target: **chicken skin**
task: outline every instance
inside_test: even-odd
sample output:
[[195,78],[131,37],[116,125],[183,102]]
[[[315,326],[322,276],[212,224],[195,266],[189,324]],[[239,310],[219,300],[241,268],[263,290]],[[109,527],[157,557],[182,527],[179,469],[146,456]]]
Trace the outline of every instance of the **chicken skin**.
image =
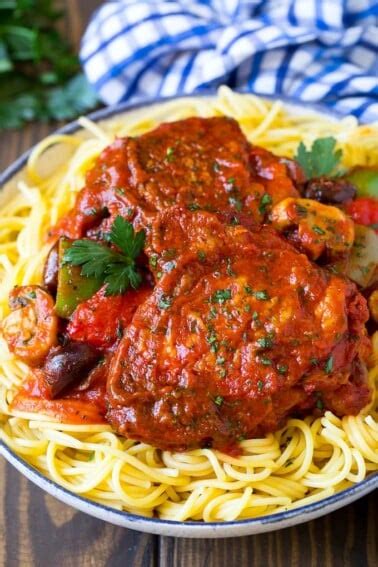
[[370,348],[364,325],[368,317],[366,302],[352,283],[317,266],[270,227],[251,224],[249,228],[204,211],[195,211],[174,207],[155,218],[146,250],[156,273],[157,283],[151,296],[138,308],[113,357],[108,378],[109,403],[107,418],[117,432],[164,449],[179,450],[206,445],[229,451],[241,437],[252,437],[279,428],[289,414],[305,415],[326,407],[340,415],[357,413],[371,398],[366,381],[364,361]]

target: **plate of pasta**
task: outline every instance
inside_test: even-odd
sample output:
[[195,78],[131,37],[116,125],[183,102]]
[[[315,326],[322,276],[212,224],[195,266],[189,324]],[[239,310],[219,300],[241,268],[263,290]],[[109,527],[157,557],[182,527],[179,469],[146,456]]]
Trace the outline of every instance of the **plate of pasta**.
[[326,514],[372,491],[378,484],[378,329],[378,124],[360,125],[354,117],[340,117],[326,110],[279,99],[262,98],[220,87],[219,92],[105,109],[81,119],[45,139],[19,159],[0,178],[0,452],[36,485],[79,510],[116,524],[156,534],[190,537],[229,537],[279,529]]

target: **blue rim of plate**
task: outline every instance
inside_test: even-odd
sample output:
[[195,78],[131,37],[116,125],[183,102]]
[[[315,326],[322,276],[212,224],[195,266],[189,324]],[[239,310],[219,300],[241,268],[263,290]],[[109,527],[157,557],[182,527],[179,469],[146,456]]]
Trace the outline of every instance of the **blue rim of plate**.
[[[163,526],[171,527],[222,528],[241,526],[251,527],[270,524],[275,525],[284,521],[297,518],[298,522],[290,524],[301,523],[308,519],[300,517],[316,514],[313,518],[323,514],[315,513],[324,508],[324,514],[343,506],[343,500],[346,505],[378,488],[378,473],[372,473],[362,481],[348,488],[316,502],[281,512],[250,519],[219,522],[182,521],[168,520],[137,515],[125,511],[121,511],[94,501],[72,492],[47,477],[20,457],[0,439],[0,453],[21,472],[28,471],[28,479],[41,488],[46,484],[53,488],[54,495],[67,503],[71,499],[80,503],[89,509],[87,513],[92,509],[93,515],[100,517],[94,511],[104,512],[116,518],[125,520],[132,524],[144,524],[153,527]],[[123,102],[117,105],[100,109],[85,116],[95,122],[108,119],[118,114],[181,98],[204,97],[216,96],[215,90],[187,95],[144,99],[136,103]],[[336,119],[342,119],[343,115],[320,104],[300,101],[289,97],[258,94],[257,96],[274,101],[278,100],[294,107],[298,107]],[[24,153],[14,162],[0,174],[0,189],[23,168],[33,148]],[[47,135],[74,133],[82,128],[76,120]],[[240,91],[240,94],[255,94]]]

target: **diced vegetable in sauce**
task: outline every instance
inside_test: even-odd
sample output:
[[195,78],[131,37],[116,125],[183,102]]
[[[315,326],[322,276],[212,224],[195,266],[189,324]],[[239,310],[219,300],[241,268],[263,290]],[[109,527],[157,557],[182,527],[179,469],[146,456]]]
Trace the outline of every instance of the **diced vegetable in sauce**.
[[9,297],[9,304],[12,310],[2,323],[2,332],[10,351],[30,365],[33,366],[41,363],[50,350],[57,342],[57,334],[58,320],[55,314],[53,299],[48,293],[38,286],[31,285],[16,287],[12,290]]
[[355,224],[355,238],[346,275],[361,286],[364,287],[371,285],[378,279],[378,237],[374,230],[361,225]]
[[69,249],[72,245],[72,240],[61,238],[59,242],[59,266],[57,294],[55,307],[57,315],[63,318],[68,318],[76,308],[78,304],[93,296],[102,284],[102,280],[94,277],[86,277],[81,275],[81,270],[80,266],[73,266],[62,261],[65,251]]
[[346,205],[346,212],[351,216],[355,223],[370,227],[371,228],[378,232],[378,199],[365,197],[367,198],[359,198],[351,202]]
[[378,200],[378,168],[369,168],[356,167],[352,171],[346,178],[350,181],[356,186],[358,195],[360,197],[372,197]]

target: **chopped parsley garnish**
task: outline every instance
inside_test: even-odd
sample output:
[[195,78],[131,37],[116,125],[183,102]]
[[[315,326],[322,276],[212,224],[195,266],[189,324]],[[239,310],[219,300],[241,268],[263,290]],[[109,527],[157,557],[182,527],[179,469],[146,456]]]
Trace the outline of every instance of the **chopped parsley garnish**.
[[313,357],[310,360],[311,365],[316,366],[318,363],[319,362],[317,358]]
[[316,225],[313,226],[313,231],[317,234],[322,235],[326,234],[326,232],[318,226]]
[[259,392],[261,392],[264,386],[264,384],[262,380],[259,380],[257,383],[257,387]]
[[219,395],[214,398],[214,403],[218,406],[220,407],[223,403],[224,402],[224,398],[221,396]]
[[235,274],[233,270],[232,269],[232,262],[231,258],[228,258],[227,261],[227,266],[226,271],[228,276],[229,275],[231,277],[235,276]]
[[288,369],[288,365],[280,364],[278,365],[277,366],[277,370],[279,374],[286,374],[286,373]]
[[221,365],[223,365],[225,362],[225,358],[222,356],[218,356],[216,360],[216,364]]
[[213,164],[213,170],[214,172],[218,172],[220,171],[220,167],[218,163],[215,161]]
[[166,310],[170,308],[172,304],[172,299],[170,296],[163,294],[160,298],[158,303],[158,307],[163,310]]
[[260,200],[259,207],[259,211],[261,214],[265,214],[268,205],[272,204],[272,200],[271,196],[267,193],[264,193],[261,198]]
[[256,311],[254,311],[252,315],[252,319],[255,321],[258,321],[259,317],[258,312]]
[[260,359],[259,359],[261,363],[265,366],[270,366],[272,364],[272,360],[266,357],[260,357]]
[[333,368],[333,356],[331,355],[327,360],[325,365],[324,368],[325,373],[329,374],[330,373],[332,372]]
[[266,290],[254,291],[249,285],[245,285],[247,286],[244,286],[244,290],[247,295],[252,295],[258,300],[268,300],[271,298]]
[[217,315],[217,311],[215,307],[211,307],[209,313],[209,317],[210,319],[214,319]]
[[302,216],[306,216],[308,212],[307,208],[299,204],[295,204],[295,208],[298,215]]
[[273,346],[273,342],[271,338],[272,337],[266,336],[257,340],[257,345],[261,348],[270,348]]
[[201,206],[195,203],[190,203],[187,205],[187,209],[193,212],[194,211],[200,210]]
[[225,378],[227,374],[227,373],[226,369],[223,368],[219,370],[219,375],[221,378]]
[[218,352],[219,348],[219,344],[216,333],[215,332],[213,329],[209,328],[209,334],[207,337],[207,341],[210,345],[210,351],[214,353]]
[[123,326],[121,321],[119,321],[117,326],[116,333],[118,339],[121,339],[123,336]]
[[271,298],[266,290],[262,290],[260,291],[253,292],[256,299],[262,301],[268,300]]
[[175,248],[169,248],[165,250],[164,250],[162,254],[163,258],[166,259],[170,259],[174,258],[177,254],[177,249]]
[[200,250],[197,252],[197,256],[200,262],[204,262],[206,259],[206,253],[204,251]]
[[229,289],[223,289],[225,290],[220,289],[215,291],[211,298],[211,302],[213,303],[217,303],[222,304],[227,300],[231,299],[231,290]]
[[133,225],[118,215],[112,225],[108,240],[122,252],[112,249],[105,244],[86,239],[74,241],[71,247],[64,253],[63,262],[77,266],[81,266],[81,274],[86,277],[102,278],[106,286],[105,295],[112,295],[123,294],[130,286],[134,288],[139,287],[142,281],[141,275],[137,268],[135,260],[143,250],[145,239],[145,231],[134,232]]
[[228,200],[230,205],[231,205],[239,212],[242,210],[243,206],[243,205],[242,201],[234,197],[230,197]]
[[156,268],[158,264],[158,255],[154,254],[156,255],[152,255],[149,260],[149,263],[152,268]]
[[335,151],[336,139],[332,137],[326,137],[315,140],[310,149],[308,151],[302,141],[299,144],[295,158],[305,172],[307,178],[310,179],[326,175],[329,177],[336,176],[338,173],[337,169],[339,165],[342,156],[342,152],[340,149]]
[[324,407],[324,405],[321,399],[318,399],[316,402],[316,408],[320,410],[322,410]]
[[173,161],[174,157],[174,148],[172,147],[168,147],[166,151],[166,161],[170,162]]

